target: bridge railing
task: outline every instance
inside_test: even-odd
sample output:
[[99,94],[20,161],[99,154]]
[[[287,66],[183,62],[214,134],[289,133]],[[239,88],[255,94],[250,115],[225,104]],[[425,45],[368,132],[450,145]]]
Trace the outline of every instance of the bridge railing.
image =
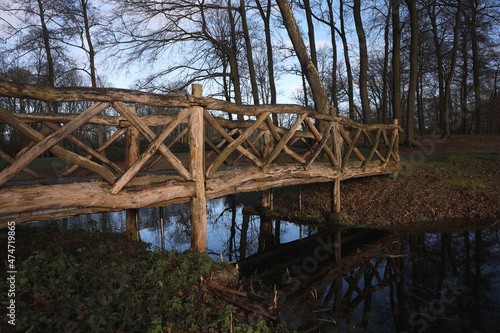
[[[206,178],[212,178],[223,166],[237,166],[242,159],[246,165],[252,165],[263,170],[277,164],[293,164],[302,166],[306,171],[316,164],[327,165],[333,169],[343,172],[352,168],[365,169],[372,165],[385,167],[390,163],[399,164],[398,140],[401,129],[397,124],[380,124],[366,125],[341,117],[316,113],[308,109],[296,106],[282,106],[278,109],[271,106],[258,108],[243,106],[236,110],[219,102],[215,105],[207,104],[207,107],[232,114],[232,118],[240,115],[246,120],[240,121],[231,121],[225,118],[215,117],[206,110],[204,111],[205,125],[217,134],[210,138],[205,136],[205,141],[211,149],[206,158],[207,167]],[[287,119],[289,126],[278,126],[276,119]]]
[[[373,164],[384,166],[392,162],[399,164],[397,145],[400,128],[397,124],[385,125],[364,125],[345,118],[323,114],[295,105],[241,106],[201,96],[201,92],[193,95],[163,95],[116,89],[68,88],[52,89],[34,86],[0,82],[0,97],[37,100],[49,103],[87,103],[86,109],[79,114],[17,113],[0,106],[0,123],[5,124],[2,132],[25,137],[27,144],[19,150],[9,155],[4,146],[0,148],[0,159],[5,160],[6,166],[0,173],[0,187],[23,171],[34,178],[46,178],[41,171],[28,167],[36,158],[49,151],[66,163],[55,175],[59,178],[89,174],[99,176],[111,185],[110,192],[117,195],[126,185],[133,186],[136,175],[149,171],[170,171],[179,181],[193,181],[200,178],[210,179],[229,167],[253,166],[264,172],[278,165],[292,165],[301,167],[306,171],[315,165],[327,166],[338,173],[347,172],[353,167],[364,169]],[[98,125],[106,127],[109,137],[98,147],[88,140],[88,131],[96,133]],[[134,104],[160,108],[169,114],[145,116],[136,114]],[[119,145],[125,150],[125,158],[120,160],[111,158],[112,152]],[[113,110],[114,116],[103,115],[105,110]],[[235,121],[229,120],[228,114],[241,120]],[[184,148],[175,150],[176,145]]]

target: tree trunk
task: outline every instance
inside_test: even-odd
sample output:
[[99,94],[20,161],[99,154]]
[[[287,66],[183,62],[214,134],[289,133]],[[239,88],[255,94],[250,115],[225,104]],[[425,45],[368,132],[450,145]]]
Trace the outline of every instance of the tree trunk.
[[408,96],[406,136],[405,143],[406,147],[413,147],[415,144],[415,98],[417,86],[418,74],[418,12],[416,6],[416,0],[405,0],[410,13],[411,39],[410,46],[410,78]]
[[[97,88],[97,78],[95,62],[95,51],[93,46],[93,42],[91,37],[90,26],[88,16],[88,0],[81,0],[81,4],[82,14],[84,21],[84,30],[87,43],[88,47],[87,54],[88,52],[90,70],[91,84],[93,88]],[[97,125],[98,145],[99,147],[103,145],[106,140],[106,134],[103,125]],[[106,158],[106,151],[102,151],[101,154]]]
[[329,12],[330,29],[332,48],[332,67],[331,71],[332,75],[331,90],[331,96],[332,104],[336,111],[337,116],[338,114],[338,104],[337,89],[338,91],[337,84],[337,79],[336,75],[337,71],[337,48],[335,34],[335,26],[333,6],[333,0],[327,0]]
[[368,69],[368,62],[367,47],[366,38],[361,18],[361,9],[360,0],[354,0],[354,4],[353,8],[354,18],[359,43],[360,59],[360,63],[359,84],[361,104],[362,106],[363,120],[365,124],[371,124],[371,113],[370,109],[367,85]]
[[[273,48],[271,34],[270,22],[271,12],[271,0],[268,0],[266,9],[264,12],[262,5],[260,4],[260,0],[256,0],[257,7],[264,23],[264,27],[266,42],[267,62],[268,68],[269,84],[271,99],[271,104],[273,105],[277,104],[277,96],[275,80],[274,71],[274,67]],[[278,127],[278,119],[277,114],[273,113],[272,115],[273,123]]]
[[445,122],[444,119],[444,79],[443,56],[442,49],[438,32],[437,23],[437,15],[435,11],[437,6],[434,0],[432,5],[428,6],[427,9],[431,23],[436,55],[438,75],[439,93],[439,104],[438,121],[440,129],[444,131]]
[[[39,13],[40,21],[42,29],[42,35],[43,43],[46,55],[47,67],[47,72],[48,86],[54,88],[55,86],[55,80],[54,65],[52,55],[52,51],[50,43],[50,38],[49,31],[46,24],[45,11],[43,6],[43,2],[41,0],[37,0],[39,9]],[[51,103],[51,112],[58,113],[58,108],[57,103]]]
[[[231,7],[231,0],[228,3],[228,15],[230,23],[230,35],[231,51],[228,55],[230,68],[230,73],[231,81],[233,85],[234,93],[234,100],[237,105],[242,105],[242,98],[240,80],[239,72],[238,67],[237,55],[236,30],[235,22]],[[239,121],[244,121],[243,115],[238,114],[237,117]]]
[[451,138],[450,125],[450,105],[451,85],[455,71],[458,49],[459,30],[461,10],[461,0],[458,0],[457,7],[456,19],[454,29],[452,56],[450,67],[450,71],[446,80],[445,86],[444,105],[444,132],[443,137],[449,139],[447,138]]
[[393,34],[393,56],[392,60],[393,80],[392,102],[393,106],[393,115],[394,119],[398,120],[398,124],[402,124],[401,93],[401,73],[400,50],[400,45],[401,33],[400,29],[399,8],[399,0],[391,0],[392,12]]
[[389,50],[389,32],[391,13],[392,7],[388,5],[388,11],[385,23],[384,32],[384,43],[385,41],[384,50],[384,56],[383,79],[382,103],[382,106],[381,104],[382,120],[385,125],[388,121],[388,105],[387,101],[388,97],[388,72]]
[[475,125],[477,134],[483,134],[483,127],[481,109],[481,98],[480,75],[480,61],[478,40],[477,31],[478,27],[477,20],[477,13],[478,1],[476,0],[471,1],[473,4],[471,22],[471,30],[472,56],[473,78],[474,93]]
[[253,100],[255,105],[259,105],[259,98],[258,89],[255,71],[252,52],[252,48],[249,33],[246,15],[245,3],[244,0],[240,0],[240,11],[243,30],[245,42],[247,57],[252,93]]
[[349,111],[349,118],[353,120],[355,119],[354,96],[354,90],[353,83],[352,70],[350,62],[348,45],[347,40],[345,28],[344,17],[344,0],[339,0],[339,10],[341,29],[341,34],[340,34],[342,41],[343,45],[344,57],[346,66],[346,70],[348,79],[348,89]]
[[463,134],[468,134],[467,127],[467,106],[468,86],[467,82],[468,74],[468,57],[468,35],[464,34],[463,38],[462,49],[462,60],[463,58],[462,71],[460,97],[462,123],[463,129]]
[[315,40],[314,26],[312,18],[312,12],[310,2],[309,0],[303,0],[303,3],[305,11],[308,30],[309,43],[311,58],[312,63],[313,63],[316,68],[318,67],[317,62],[317,53],[316,49]]
[[312,62],[293,15],[292,9],[288,0],[277,0],[288,34],[291,40],[300,63],[302,70],[306,75],[306,77],[312,90],[316,111],[325,114],[329,114],[329,107],[328,98],[319,74],[317,69]]

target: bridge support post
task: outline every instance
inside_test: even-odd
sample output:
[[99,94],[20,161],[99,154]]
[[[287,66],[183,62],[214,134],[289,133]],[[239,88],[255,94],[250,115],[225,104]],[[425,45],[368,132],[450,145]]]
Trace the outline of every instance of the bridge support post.
[[[140,135],[139,130],[132,126],[128,126],[127,130],[125,134],[125,164],[126,168],[130,168],[133,164],[140,156]],[[126,209],[126,231],[135,234],[139,241],[140,236],[139,231],[140,228],[139,211],[138,209]],[[129,107],[130,111],[135,114],[136,110],[135,107]]]
[[[206,199],[205,184],[204,149],[204,128],[203,107],[196,106],[191,108],[191,112],[189,122],[189,135],[190,157],[190,172],[195,183],[195,195],[191,200],[191,250],[195,252],[202,252],[206,251],[207,228]],[[192,94],[196,97],[202,97],[202,86],[198,84],[192,84]]]

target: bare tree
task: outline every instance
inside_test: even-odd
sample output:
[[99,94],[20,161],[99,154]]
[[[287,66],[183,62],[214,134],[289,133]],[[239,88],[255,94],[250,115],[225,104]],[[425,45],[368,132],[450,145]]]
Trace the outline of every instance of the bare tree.
[[401,39],[400,20],[400,5],[399,0],[391,0],[392,14],[392,68],[393,78],[392,101],[393,117],[401,124],[402,115],[401,100],[401,71],[400,48]]
[[251,85],[251,90],[254,104],[257,105],[259,104],[259,96],[257,83],[254,64],[252,52],[252,46],[249,32],[247,19],[246,12],[246,8],[244,0],[240,0],[240,7],[239,9],[241,17],[243,31],[243,35],[245,42],[247,59],[250,79]]
[[347,77],[348,94],[349,106],[349,118],[355,119],[354,93],[352,71],[349,54],[349,49],[347,40],[347,36],[345,26],[344,4],[344,0],[339,0],[339,19],[341,28],[340,29],[340,36],[342,40],[344,57],[346,67]]
[[338,111],[338,98],[337,77],[337,56],[336,33],[338,30],[336,26],[333,5],[333,0],[327,0],[327,9],[325,10],[321,7],[323,2],[318,0],[318,5],[320,8],[320,15],[315,15],[312,11],[313,16],[320,22],[328,26],[330,30],[330,39],[332,47],[331,51],[331,55],[332,59],[330,69],[330,76],[329,89],[331,101],[332,106]]
[[368,92],[367,87],[367,82],[368,58],[366,36],[363,27],[361,16],[361,7],[360,0],[354,0],[353,12],[357,35],[358,35],[360,58],[359,83],[360,97],[362,107],[363,119],[364,123],[369,124],[371,123],[371,112],[369,102]]
[[302,71],[305,75],[311,88],[315,104],[315,107],[318,112],[328,114],[329,112],[328,98],[319,74],[308,53],[305,45],[294,17],[292,9],[288,0],[276,0],[280,9],[286,29],[294,47],[297,56],[301,65]]
[[410,51],[410,80],[408,92],[407,119],[406,134],[405,145],[409,147],[415,146],[415,103],[418,75],[418,47],[419,43],[418,40],[419,36],[418,21],[418,13],[416,4],[416,0],[405,0],[410,13],[411,40]]

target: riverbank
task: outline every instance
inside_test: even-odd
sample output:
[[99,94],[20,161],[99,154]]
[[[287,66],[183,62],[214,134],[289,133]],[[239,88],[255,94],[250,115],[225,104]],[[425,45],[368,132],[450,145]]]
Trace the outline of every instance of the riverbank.
[[411,149],[405,148],[400,149],[402,167],[396,179],[386,176],[382,176],[348,180],[341,183],[342,220],[333,220],[336,216],[330,215],[330,184],[317,184],[301,187],[301,202],[299,203],[297,188],[276,191],[273,217],[285,220],[332,225],[343,227],[360,227],[392,229],[417,229],[421,231],[431,231],[435,228],[441,228],[445,225],[451,229],[472,226],[486,226],[498,223],[500,218],[500,136],[458,136],[450,140],[427,137],[418,138],[419,146]]
[[[5,315],[0,318],[0,330],[4,332],[23,331],[61,332],[65,331],[100,332],[104,331],[123,332],[286,332],[284,324],[279,325],[264,317],[274,315],[266,301],[251,293],[240,282],[234,265],[216,262],[206,254],[150,251],[147,243],[133,240],[128,234],[108,232],[90,232],[77,229],[68,231],[45,228],[17,228],[15,235],[15,296],[15,327],[7,322],[11,319]],[[3,269],[0,273],[2,290],[8,290],[7,272],[13,269]],[[7,230],[0,232],[0,245],[7,249]],[[8,263],[6,251],[2,251],[0,256],[4,265]]]

